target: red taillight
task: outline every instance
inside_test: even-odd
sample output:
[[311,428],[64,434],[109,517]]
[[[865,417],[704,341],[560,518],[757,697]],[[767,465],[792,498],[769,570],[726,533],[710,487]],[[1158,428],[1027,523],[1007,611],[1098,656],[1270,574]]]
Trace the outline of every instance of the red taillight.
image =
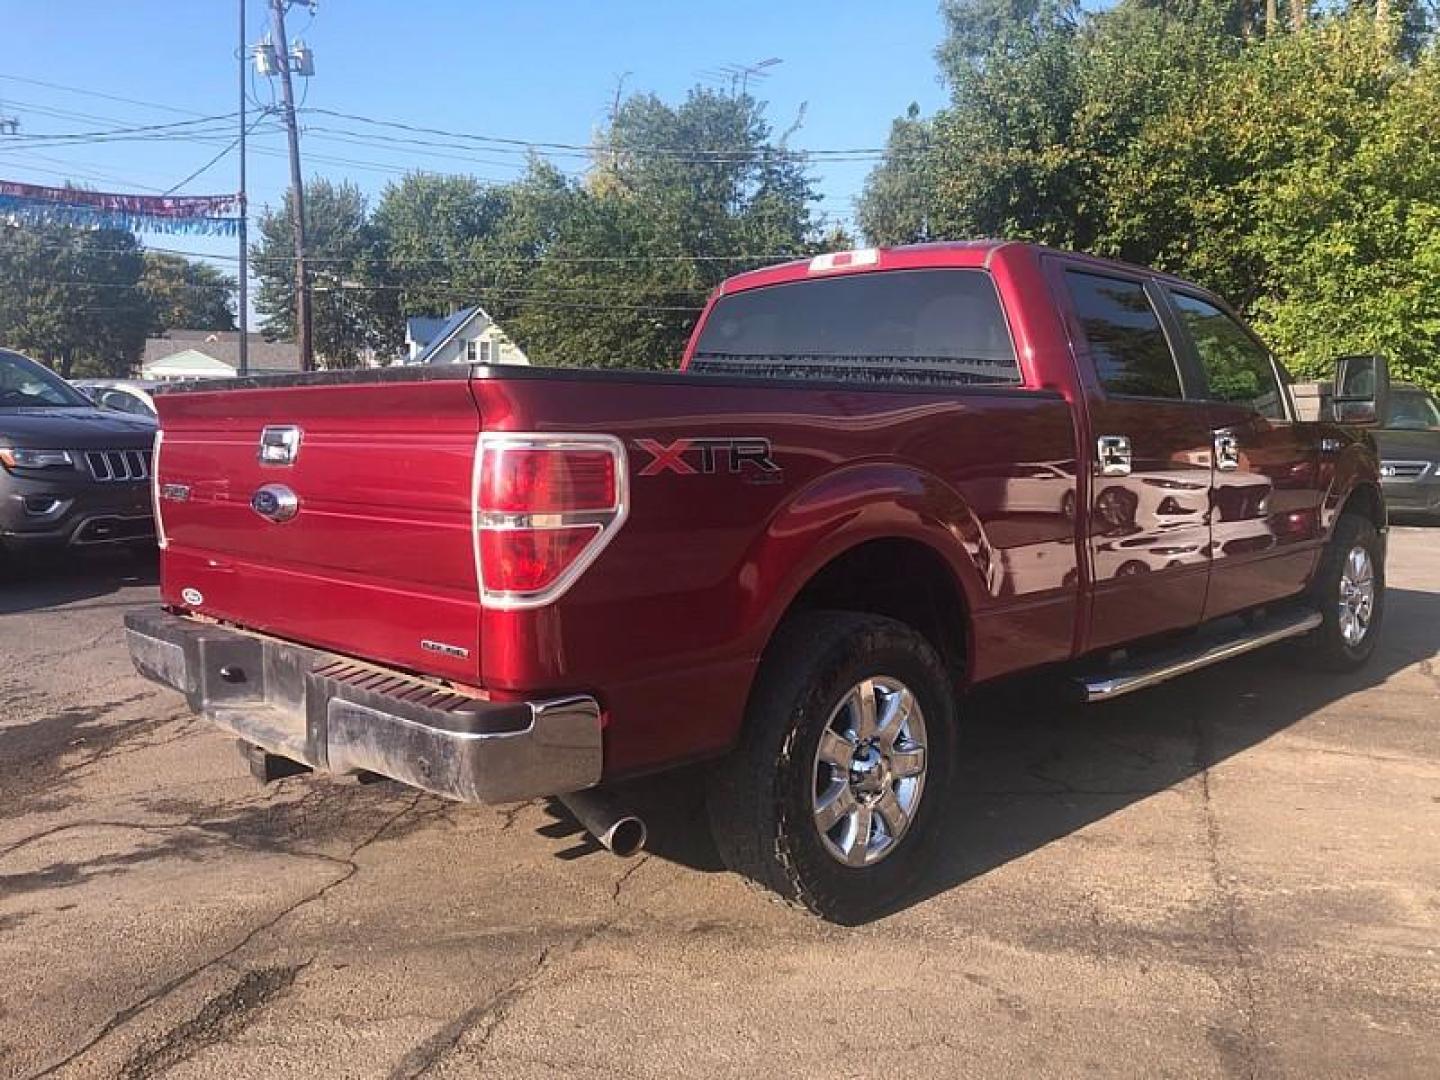
[[626,512],[626,460],[621,442],[611,436],[495,433],[482,435],[478,443],[474,482],[476,563],[482,601],[487,606],[505,609],[537,607],[551,602],[563,594],[595,559],[624,520]]
[[484,581],[488,590],[513,594],[535,593],[551,587],[563,572],[572,565],[599,532],[598,525],[556,529],[482,529],[480,535],[480,555],[484,571]]
[[609,510],[616,504],[616,458],[607,450],[594,451],[533,448],[510,448],[484,456],[480,487],[480,504],[485,510],[512,513],[548,513],[587,510]]

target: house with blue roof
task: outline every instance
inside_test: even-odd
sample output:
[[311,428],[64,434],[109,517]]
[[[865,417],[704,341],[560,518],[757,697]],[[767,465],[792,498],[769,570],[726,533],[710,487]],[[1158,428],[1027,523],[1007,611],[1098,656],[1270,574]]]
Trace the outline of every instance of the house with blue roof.
[[499,364],[530,364],[525,354],[478,305],[459,310],[447,317],[411,317],[406,321],[406,364],[439,364],[462,363]]

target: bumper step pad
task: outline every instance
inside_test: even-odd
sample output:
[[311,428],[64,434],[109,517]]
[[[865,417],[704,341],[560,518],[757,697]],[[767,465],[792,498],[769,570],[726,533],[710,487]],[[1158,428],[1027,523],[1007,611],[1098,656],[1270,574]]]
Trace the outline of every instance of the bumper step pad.
[[472,802],[501,802],[579,791],[599,783],[603,761],[601,712],[595,699],[582,695],[542,701],[497,702],[460,693],[437,684],[324,651],[158,609],[144,609],[126,614],[127,643],[139,673],[184,694],[191,708],[247,744],[318,771],[379,774],[442,796]]

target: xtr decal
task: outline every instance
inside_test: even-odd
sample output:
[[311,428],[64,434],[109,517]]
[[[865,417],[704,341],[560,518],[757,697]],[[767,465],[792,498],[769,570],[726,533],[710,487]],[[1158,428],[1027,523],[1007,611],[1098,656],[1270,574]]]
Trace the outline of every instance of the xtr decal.
[[[681,438],[666,444],[648,438],[635,440],[636,446],[651,455],[651,460],[639,470],[639,476],[654,476],[664,472],[672,472],[679,475],[712,474],[720,471],[720,461],[724,460],[724,470],[730,474],[742,474],[748,464],[754,475],[776,478],[782,469],[772,458],[770,440],[763,437],[742,437],[738,438]],[[687,459],[687,455],[698,462],[698,467]]]

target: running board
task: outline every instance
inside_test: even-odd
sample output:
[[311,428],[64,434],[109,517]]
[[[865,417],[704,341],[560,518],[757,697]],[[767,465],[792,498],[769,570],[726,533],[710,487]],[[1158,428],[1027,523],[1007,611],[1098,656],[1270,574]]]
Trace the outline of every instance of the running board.
[[1322,623],[1321,613],[1309,611],[1268,618],[1262,623],[1225,636],[1138,658],[1129,666],[1089,676],[1078,676],[1073,682],[1081,700],[1087,702],[1107,701],[1132,692],[1153,686],[1170,679],[1312,631]]

